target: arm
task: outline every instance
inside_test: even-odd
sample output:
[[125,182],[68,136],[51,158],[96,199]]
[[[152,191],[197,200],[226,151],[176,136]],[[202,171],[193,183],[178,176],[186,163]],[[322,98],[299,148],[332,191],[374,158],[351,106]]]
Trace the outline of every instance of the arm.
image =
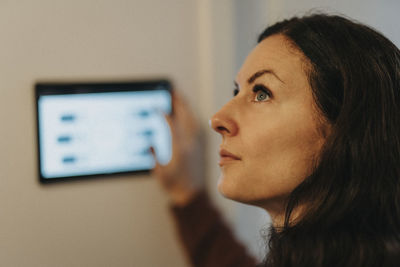
[[256,266],[255,260],[247,254],[246,250],[234,237],[231,231],[223,221],[219,213],[211,204],[208,197],[204,192],[200,192],[189,204],[183,207],[173,206],[171,208],[176,224],[178,232],[184,248],[193,266],[198,267],[210,267],[214,266],[223,267],[232,267],[236,266],[245,267],[252,267]]

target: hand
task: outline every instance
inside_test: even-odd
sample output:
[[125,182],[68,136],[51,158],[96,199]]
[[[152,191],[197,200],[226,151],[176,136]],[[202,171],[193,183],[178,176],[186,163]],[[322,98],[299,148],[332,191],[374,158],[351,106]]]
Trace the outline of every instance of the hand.
[[171,201],[176,205],[183,206],[187,204],[203,187],[204,153],[201,137],[200,128],[195,118],[189,108],[183,100],[175,91],[172,92],[173,110],[173,116],[165,115],[165,118],[169,125],[171,131],[172,141],[172,157],[170,161],[167,165],[163,165],[158,162],[155,155],[157,151],[151,148],[153,156],[156,161],[156,164],[152,172],[168,194]]

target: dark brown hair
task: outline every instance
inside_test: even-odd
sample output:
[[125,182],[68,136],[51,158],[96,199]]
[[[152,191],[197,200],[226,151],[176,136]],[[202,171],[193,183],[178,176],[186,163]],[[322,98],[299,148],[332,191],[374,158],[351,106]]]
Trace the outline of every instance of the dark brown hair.
[[[400,51],[394,44],[374,29],[340,16],[319,14],[281,21],[267,28],[259,37],[259,42],[272,35],[282,34],[305,56],[309,70],[308,77],[316,105],[323,116],[331,126],[331,130],[321,153],[319,163],[312,174],[308,177],[291,193],[286,210],[285,224],[281,229],[271,228],[266,266],[321,267],[400,266]],[[295,223],[291,222],[292,212],[300,203],[307,203],[306,209]]]

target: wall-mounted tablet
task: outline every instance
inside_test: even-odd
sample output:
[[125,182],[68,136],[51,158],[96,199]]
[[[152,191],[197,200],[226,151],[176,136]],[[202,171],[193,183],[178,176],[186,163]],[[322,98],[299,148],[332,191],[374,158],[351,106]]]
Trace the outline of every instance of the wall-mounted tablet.
[[157,152],[158,159],[162,164],[170,161],[172,146],[169,128],[163,116],[171,112],[171,84],[165,80],[154,80],[150,81],[116,82],[108,83],[39,83],[35,85],[37,116],[38,150],[38,165],[40,182],[48,182],[85,177],[92,177],[104,175],[138,172],[145,172],[151,169],[155,163],[149,149],[152,145]]

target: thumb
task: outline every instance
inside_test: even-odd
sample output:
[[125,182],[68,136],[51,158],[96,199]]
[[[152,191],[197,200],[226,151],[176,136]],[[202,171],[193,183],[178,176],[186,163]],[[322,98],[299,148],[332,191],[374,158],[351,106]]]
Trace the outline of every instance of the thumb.
[[157,175],[161,166],[161,165],[158,160],[157,157],[155,150],[153,146],[152,145],[149,149],[151,154],[152,155],[155,162],[155,164],[152,170],[152,174],[153,173]]
[[156,154],[154,147],[150,147],[150,151],[154,159],[155,163],[154,167],[153,168],[150,172],[151,175],[156,178],[156,179],[162,186],[167,187],[168,181],[167,169],[165,166],[161,165],[157,159]]

